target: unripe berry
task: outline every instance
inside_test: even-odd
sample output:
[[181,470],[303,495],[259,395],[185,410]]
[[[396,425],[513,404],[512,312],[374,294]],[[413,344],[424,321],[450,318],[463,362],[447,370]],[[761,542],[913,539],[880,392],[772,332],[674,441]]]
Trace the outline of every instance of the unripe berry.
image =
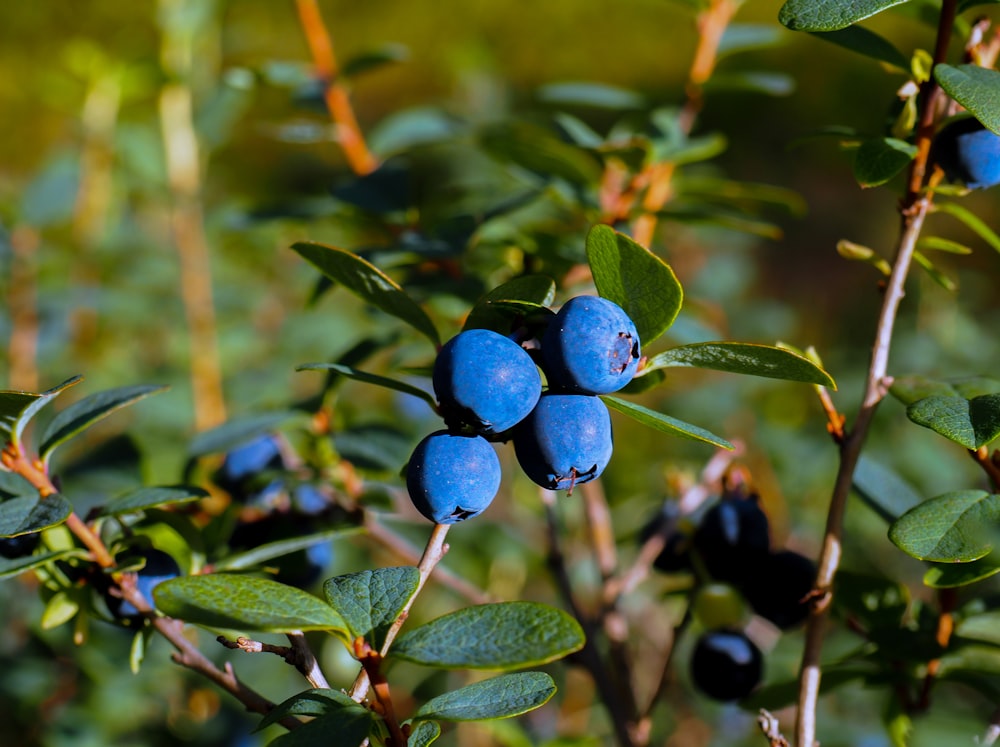
[[583,394],[604,394],[616,391],[628,384],[635,374],[640,356],[640,341],[634,323],[618,305],[606,299],[592,296],[578,296],[567,301],[549,323],[541,342],[542,356],[549,385],[554,389]]
[[519,464],[529,478],[543,488],[572,490],[575,485],[592,480],[602,474],[610,459],[613,447],[610,416],[606,406],[599,398],[585,395],[545,393],[531,413],[514,432],[514,447]]
[[443,346],[436,359],[433,372],[433,386],[446,422],[455,430],[467,425],[481,435],[494,435],[510,429],[527,416],[541,395],[541,378],[536,366],[526,351],[510,339],[488,329],[472,329],[460,333]]
[[406,477],[407,487],[413,504],[424,517],[437,524],[451,524],[476,516],[488,507],[498,491],[501,477],[501,467],[493,446],[480,436],[456,434],[442,430],[430,434],[418,444],[408,464]]
[[931,159],[943,169],[948,180],[960,182],[971,189],[988,188],[1000,183],[1000,136],[988,129],[973,116],[949,122],[936,136],[932,148]]
[[734,630],[714,630],[702,634],[695,645],[690,662],[691,677],[696,687],[707,696],[718,701],[732,701],[746,697],[759,683],[762,677],[763,666],[762,655],[758,647],[742,632]]

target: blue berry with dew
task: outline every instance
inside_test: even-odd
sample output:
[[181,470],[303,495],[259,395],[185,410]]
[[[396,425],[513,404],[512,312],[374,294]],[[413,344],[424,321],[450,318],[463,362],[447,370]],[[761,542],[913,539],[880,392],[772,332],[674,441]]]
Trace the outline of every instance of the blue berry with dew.
[[414,506],[427,519],[437,524],[452,524],[477,516],[489,506],[499,489],[501,478],[501,466],[494,447],[481,436],[460,434],[442,430],[428,435],[418,444],[409,461],[406,472],[407,489]]
[[467,427],[480,435],[491,436],[507,431],[528,415],[541,395],[541,378],[535,364],[525,350],[511,339],[487,329],[472,329],[461,332],[442,347],[435,361],[432,380],[435,394],[446,422],[454,431]]
[[567,301],[550,321],[541,341],[541,352],[544,370],[551,388],[568,392],[595,395],[618,391],[629,383],[636,372],[640,358],[640,341],[635,325],[623,309],[611,301],[595,296],[578,296]]
[[571,491],[574,486],[592,480],[601,475],[610,460],[613,448],[611,421],[607,407],[598,397],[576,394],[549,393],[543,395],[530,415],[515,429],[513,441],[518,462],[525,474],[534,482],[544,488]]

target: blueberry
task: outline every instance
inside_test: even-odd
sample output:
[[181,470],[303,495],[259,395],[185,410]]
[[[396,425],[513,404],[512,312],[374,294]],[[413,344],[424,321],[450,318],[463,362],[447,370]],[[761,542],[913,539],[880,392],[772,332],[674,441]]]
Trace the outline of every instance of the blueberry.
[[610,416],[605,404],[597,397],[575,394],[545,393],[531,413],[515,430],[513,440],[517,459],[522,469],[531,480],[544,488],[573,490],[574,485],[590,481],[601,474],[609,462],[612,452],[612,433]]
[[291,493],[291,502],[294,510],[304,515],[318,515],[332,505],[326,495],[314,485],[307,483],[300,483],[294,487]]
[[810,608],[807,598],[813,588],[816,577],[816,567],[812,560],[798,553],[785,550],[768,555],[758,562],[751,576],[744,584],[744,594],[756,613],[783,630],[790,628],[802,622],[808,617]]
[[555,389],[584,394],[603,394],[617,391],[629,383],[636,372],[640,355],[640,341],[634,323],[618,305],[603,298],[588,296],[578,296],[569,300],[549,323],[541,342],[542,358],[549,385]]
[[0,557],[10,559],[14,559],[31,555],[38,546],[40,541],[40,534],[37,532],[10,537],[6,537],[0,538]]
[[970,189],[988,188],[1000,183],[1000,137],[988,129],[974,117],[967,117],[949,123],[939,132],[934,140],[931,157],[944,171],[948,180],[962,183]]
[[690,662],[690,673],[695,686],[708,697],[720,701],[732,701],[746,697],[761,681],[763,668],[762,655],[758,647],[743,633],[735,630],[714,630],[702,634],[695,645]]
[[433,372],[433,386],[446,422],[455,430],[467,425],[481,435],[494,435],[510,429],[528,415],[541,395],[541,378],[534,363],[526,351],[510,339],[490,330],[472,329],[460,333],[443,346],[436,359]]
[[[162,551],[153,548],[145,551],[142,555],[145,559],[145,565],[136,572],[136,586],[140,593],[152,604],[152,591],[159,583],[180,576],[180,569],[173,557]],[[127,623],[136,623],[143,621],[143,616],[135,606],[118,596],[109,595],[105,597],[109,610],[113,616]]]
[[714,579],[730,582],[740,586],[749,578],[757,564],[768,555],[770,548],[769,527],[767,518],[755,497],[722,499],[704,515],[694,535],[694,546],[707,571]]
[[406,483],[413,504],[424,517],[437,524],[451,524],[476,516],[488,507],[498,491],[501,478],[500,463],[493,446],[482,437],[457,434],[442,430],[434,432],[423,439],[414,450],[407,467]]
[[265,473],[283,470],[285,466],[278,439],[274,435],[265,434],[243,444],[227,453],[221,466],[215,476],[215,482],[230,494],[234,501],[242,503],[264,500],[271,500],[275,489],[274,480],[267,479]]
[[655,533],[659,532],[665,524],[671,523],[663,550],[657,555],[652,564],[655,569],[665,573],[673,573],[691,570],[690,552],[691,537],[687,529],[687,520],[681,520],[675,504],[669,503],[651,519],[644,526],[640,532],[639,541],[643,544]]
[[[301,537],[316,531],[313,517],[287,512],[274,512],[263,518],[237,523],[229,540],[229,547],[236,551],[252,550],[266,544]],[[328,539],[319,539],[313,544],[303,549],[287,551],[280,555],[267,557],[261,560],[261,564],[275,571],[274,579],[282,583],[302,588],[309,587],[316,583],[333,560],[333,547]]]

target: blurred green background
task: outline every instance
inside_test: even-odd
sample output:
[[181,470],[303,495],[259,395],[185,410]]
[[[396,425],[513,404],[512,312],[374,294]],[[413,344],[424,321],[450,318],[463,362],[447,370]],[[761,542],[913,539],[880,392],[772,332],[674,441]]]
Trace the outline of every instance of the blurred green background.
[[[336,289],[310,304],[317,274],[287,247],[307,238],[358,250],[386,241],[382,229],[333,200],[330,190],[351,178],[309,71],[310,57],[292,1],[248,0],[226,2],[97,0],[81,4],[9,3],[0,11],[0,264],[7,303],[0,313],[0,383],[7,388],[46,389],[77,373],[87,379],[69,398],[131,383],[170,383],[172,390],[119,417],[63,457],[66,466],[96,441],[127,428],[142,448],[144,480],[176,482],[197,424],[181,264],[170,231],[172,195],[161,127],[161,95],[176,82],[190,90],[201,181],[197,196],[207,241],[215,328],[227,416],[274,409],[317,393],[319,374],[294,372],[296,364],[332,358],[366,336],[399,329]],[[736,21],[771,28],[771,44],[722,59],[694,134],[719,132],[729,145],[702,173],[785,187],[801,195],[805,211],[770,215],[781,234],[768,237],[664,220],[654,248],[676,269],[688,297],[670,343],[715,339],[814,346],[840,385],[836,403],[849,414],[856,409],[879,301],[876,271],[839,258],[834,245],[843,237],[889,254],[896,234],[898,184],[862,191],[851,177],[851,156],[830,139],[801,139],[826,125],[845,125],[874,136],[885,129],[902,76],[820,40],[786,31],[775,20],[780,3],[754,0],[742,7]],[[398,60],[348,79],[360,124],[377,153],[388,156],[424,125],[433,134],[452,120],[471,127],[517,116],[545,117],[557,109],[545,86],[582,80],[619,86],[639,96],[637,109],[680,105],[695,38],[690,9],[664,0],[422,3],[372,0],[321,4],[341,62],[378,51]],[[248,719],[223,697],[180,677],[161,646],[138,678],[127,672],[128,636],[95,630],[103,645],[73,650],[67,631],[32,632],[39,611],[19,580],[0,586],[0,742],[15,745],[247,744]],[[771,515],[776,541],[815,555],[836,460],[818,403],[808,386],[685,370],[645,397],[650,405],[748,445],[747,462]],[[948,377],[991,373],[997,362],[996,256],[955,221],[935,215],[930,230],[977,248],[973,255],[942,260],[959,291],[948,293],[921,272],[910,282],[890,371]],[[641,525],[681,478],[693,476],[711,454],[705,446],[662,438],[629,421],[615,420],[618,448],[604,480],[626,557]],[[504,489],[517,500],[479,529],[455,532],[449,564],[506,596],[545,597],[538,553],[522,526],[538,517],[529,488],[516,483]],[[899,403],[886,401],[871,439],[870,454],[899,471],[926,497],[980,480],[968,457],[906,421]],[[660,744],[693,746],[758,743],[749,714],[708,705],[678,684],[660,714]],[[851,506],[845,565],[858,571],[879,568],[905,579],[919,596],[921,567],[891,547],[875,514],[857,502]],[[503,252],[486,241],[462,260],[472,282],[447,294],[425,277],[430,307],[442,330],[452,333],[477,294],[511,273]],[[823,745],[888,745],[880,724],[882,705],[860,691],[825,702]],[[918,729],[913,744],[949,744],[955,733],[976,734],[988,704],[942,701]],[[409,404],[351,382],[336,412],[343,426],[396,421]],[[907,52],[931,45],[932,32],[919,16],[931,4],[913,3],[870,24]],[[441,175],[439,200],[447,204],[452,190],[500,179],[503,166],[482,155]],[[276,698],[293,685],[272,663],[245,658],[240,673]],[[789,633],[769,658],[769,679],[790,676],[796,669],[801,637]],[[390,561],[353,540],[338,551],[335,573]],[[628,111],[571,104],[570,111],[603,135]],[[377,360],[377,366],[427,365],[433,351],[414,341]],[[454,744],[519,744],[511,726],[497,725],[491,738],[473,729]],[[995,227],[996,190],[964,202]],[[769,94],[738,84],[735,73],[764,70]],[[425,413],[404,419],[413,444],[429,426]],[[456,605],[445,592],[429,590],[426,611]],[[659,589],[643,587],[635,609],[656,608]],[[563,711],[589,713],[587,685]],[[997,592],[995,581],[967,593]],[[570,529],[581,519],[566,507]]]

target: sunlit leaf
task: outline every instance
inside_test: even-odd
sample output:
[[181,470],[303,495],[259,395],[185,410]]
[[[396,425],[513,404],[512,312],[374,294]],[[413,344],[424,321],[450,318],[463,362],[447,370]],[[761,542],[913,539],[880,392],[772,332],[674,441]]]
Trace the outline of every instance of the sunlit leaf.
[[985,394],[968,399],[960,396],[931,396],[914,402],[907,407],[907,417],[913,422],[930,429],[968,449],[974,450],[986,445],[1000,435],[1000,394]]
[[603,395],[602,399],[609,408],[619,411],[641,423],[664,433],[689,440],[699,441],[730,450],[734,448],[730,442],[704,429],[684,422],[640,405],[617,398]]
[[1000,135],[1000,72],[973,64],[954,66],[942,63],[934,66],[934,76],[939,85],[956,101],[975,116],[981,123],[996,134]]
[[415,567],[399,567],[383,568],[338,576],[327,580],[324,584],[324,593],[327,601],[344,619],[352,638],[362,637],[375,651],[380,651],[385,641],[386,633],[417,591],[419,582],[419,570]]
[[643,370],[652,370],[671,367],[693,367],[749,375],[816,384],[836,390],[836,384],[830,375],[810,360],[783,348],[747,343],[708,342],[690,344],[669,349],[649,359]]
[[0,434],[6,434],[13,445],[19,446],[24,429],[41,408],[65,390],[83,380],[83,376],[75,376],[63,382],[57,386],[42,393],[36,393],[10,390],[6,391],[0,391]]
[[525,713],[541,706],[553,696],[556,690],[555,684],[549,675],[539,672],[521,672],[503,675],[469,685],[433,698],[418,709],[414,716],[414,720],[432,719],[450,721],[468,721],[507,718]]
[[815,0],[787,0],[780,10],[778,20],[787,28],[798,31],[830,31],[845,28],[894,6],[901,4],[908,0],[828,0],[822,3]]
[[966,490],[947,493],[925,501],[904,514],[890,527],[889,538],[900,549],[918,559],[939,562],[965,563],[983,558],[992,552],[1000,538],[1000,496],[976,490]]
[[50,495],[43,499],[37,494],[33,496],[21,496],[0,502],[0,537],[10,537],[39,531],[65,522],[72,511],[72,506],[66,498],[59,494]]

